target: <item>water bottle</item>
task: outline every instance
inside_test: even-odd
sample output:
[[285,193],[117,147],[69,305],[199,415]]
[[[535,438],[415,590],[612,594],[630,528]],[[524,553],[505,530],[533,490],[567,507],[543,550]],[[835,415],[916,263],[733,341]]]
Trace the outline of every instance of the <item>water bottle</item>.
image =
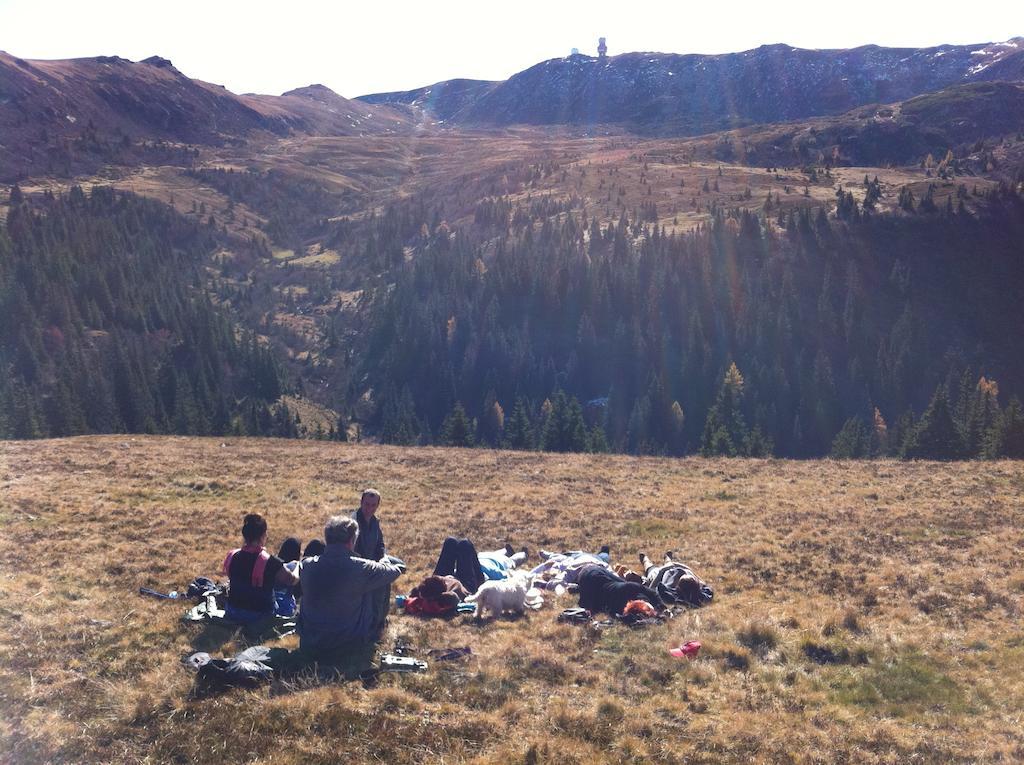
[[179,598],[179,593],[176,591],[172,591],[167,594],[167,598],[171,599],[175,599]]
[[404,608],[407,598],[405,595],[399,595],[395,596],[395,606],[400,609]]

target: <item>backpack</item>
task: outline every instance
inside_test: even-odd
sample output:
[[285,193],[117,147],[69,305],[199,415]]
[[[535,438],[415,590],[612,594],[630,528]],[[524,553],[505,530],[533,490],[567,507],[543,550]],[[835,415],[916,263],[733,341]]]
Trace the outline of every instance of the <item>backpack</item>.
[[206,690],[234,687],[254,688],[272,679],[274,669],[266,662],[269,657],[269,649],[264,646],[253,646],[228,659],[211,658],[208,654],[202,653],[194,654],[186,659],[186,663],[198,670],[197,684]]

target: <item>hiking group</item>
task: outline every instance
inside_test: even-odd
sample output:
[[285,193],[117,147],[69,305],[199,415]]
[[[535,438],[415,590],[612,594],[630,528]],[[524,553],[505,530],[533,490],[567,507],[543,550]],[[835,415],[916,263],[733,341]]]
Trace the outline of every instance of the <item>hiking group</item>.
[[[266,549],[268,526],[261,514],[246,514],[242,526],[243,546],[228,553],[222,566],[229,583],[224,618],[240,624],[256,624],[276,616],[295,617],[301,652],[313,659],[327,661],[350,650],[372,644],[381,637],[391,605],[391,585],[407,570],[402,560],[388,554],[377,513],[382,497],[376,489],[365,489],[354,513],[331,516],[325,523],[323,541],[313,540],[300,552],[301,542],[293,536],[285,540],[276,556]],[[531,570],[524,570],[528,549],[514,550],[510,545],[480,553],[470,539],[445,538],[433,572],[413,588],[407,598],[399,598],[407,614],[444,615],[475,609],[479,617],[485,605],[498,614],[504,609],[520,612],[541,600],[535,589],[578,592],[581,613],[653,617],[675,604],[697,607],[711,601],[714,593],[691,569],[667,555],[659,566],[641,552],[642,575],[623,566],[612,567],[607,544],[596,553],[577,551],[554,553],[540,550],[541,563]]]

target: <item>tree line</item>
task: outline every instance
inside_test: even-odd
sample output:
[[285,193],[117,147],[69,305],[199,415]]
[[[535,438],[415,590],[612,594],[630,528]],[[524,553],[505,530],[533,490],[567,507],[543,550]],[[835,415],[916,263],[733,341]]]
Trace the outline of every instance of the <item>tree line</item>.
[[499,201],[479,205],[476,218],[497,236],[482,238],[444,226],[419,234],[413,257],[396,262],[369,298],[356,357],[362,360],[349,401],[370,391],[376,406],[366,422],[385,442],[470,444],[574,451],[605,450],[645,454],[952,457],[1021,456],[1019,403],[1024,361],[1015,344],[1024,329],[1024,313],[1016,301],[1024,282],[1017,243],[1024,237],[1024,206],[1015,185],[1002,185],[977,202],[971,214],[961,205],[903,215],[883,215],[866,208],[833,219],[822,209],[781,210],[772,222],[745,210],[716,209],[711,222],[686,235],[675,235],[626,214],[604,226],[576,211],[518,225],[514,209]]

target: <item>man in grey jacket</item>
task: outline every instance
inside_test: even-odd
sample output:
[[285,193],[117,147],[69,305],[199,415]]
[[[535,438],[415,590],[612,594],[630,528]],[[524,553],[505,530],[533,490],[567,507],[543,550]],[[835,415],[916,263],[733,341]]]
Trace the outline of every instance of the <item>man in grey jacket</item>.
[[404,566],[356,557],[353,551],[359,532],[357,521],[347,516],[332,516],[325,525],[326,550],[318,556],[302,561],[300,571],[302,598],[298,624],[301,651],[313,657],[328,660],[351,649],[363,647],[379,638],[380,626],[376,617],[374,593],[382,587],[387,587],[405,571]]

